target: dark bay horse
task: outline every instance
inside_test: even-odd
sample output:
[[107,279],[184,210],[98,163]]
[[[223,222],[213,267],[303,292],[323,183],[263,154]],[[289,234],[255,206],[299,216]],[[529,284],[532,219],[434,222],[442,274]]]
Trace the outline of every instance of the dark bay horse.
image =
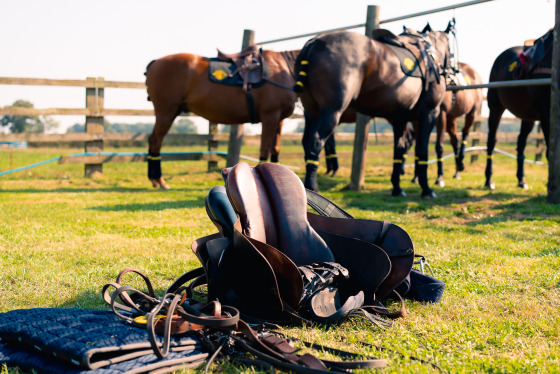
[[[486,179],[485,186],[491,189],[495,188],[492,178],[492,160],[498,126],[503,113],[506,109],[522,120],[517,145],[517,169],[518,187],[527,188],[524,172],[524,152],[528,136],[534,126],[535,121],[540,121],[547,149],[546,155],[548,159],[548,143],[549,135],[551,90],[549,85],[541,86],[512,87],[508,88],[489,88],[487,95],[489,110],[488,126],[489,130],[487,146],[487,164],[485,172]],[[552,47],[553,35],[550,31],[536,41],[532,51],[519,46],[510,48],[501,53],[496,59],[491,69],[489,81],[510,81],[518,79],[537,78],[551,78]]]
[[148,66],[145,74],[149,98],[153,103],[156,119],[154,127],[149,139],[148,176],[154,187],[169,188],[161,174],[160,153],[163,139],[170,129],[175,118],[182,112],[191,112],[210,121],[223,124],[238,124],[254,122],[255,116],[262,124],[260,159],[266,161],[271,154],[271,161],[277,162],[280,144],[281,131],[283,120],[292,114],[298,95],[291,89],[295,82],[293,72],[295,60],[300,50],[281,52],[263,50],[264,60],[268,68],[268,79],[263,85],[251,88],[254,105],[254,113],[250,111],[246,94],[242,87],[225,85],[211,81],[209,77],[209,59],[199,55],[183,53],[166,56],[153,61]]
[[305,186],[310,189],[318,190],[317,175],[319,154],[329,136],[339,122],[341,114],[349,107],[372,117],[382,117],[388,119],[394,126],[394,160],[392,178],[392,196],[403,196],[404,192],[400,187],[400,174],[402,167],[402,156],[405,152],[402,140],[407,122],[417,120],[419,124],[417,139],[416,155],[419,159],[419,181],[422,188],[422,196],[436,197],[427,182],[427,167],[429,135],[437,120],[439,113],[439,107],[446,89],[445,79],[441,78],[442,71],[446,69],[449,57],[449,44],[448,33],[451,28],[451,22],[446,32],[432,31],[425,34],[400,34],[411,43],[418,43],[419,39],[429,41],[432,47],[428,54],[435,56],[435,64],[428,68],[435,71],[435,79],[428,80],[406,76],[401,69],[401,62],[394,52],[384,44],[366,36],[351,32],[334,32],[321,35],[307,42],[299,55],[295,73],[306,75],[301,90],[301,100],[304,107],[305,125],[304,135],[302,141],[305,153],[306,167]]

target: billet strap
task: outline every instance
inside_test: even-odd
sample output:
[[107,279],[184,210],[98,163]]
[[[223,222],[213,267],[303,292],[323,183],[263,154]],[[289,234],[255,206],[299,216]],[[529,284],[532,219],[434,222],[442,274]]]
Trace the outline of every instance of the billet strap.
[[319,345],[303,342],[306,346],[321,351],[325,351],[346,358],[353,359],[350,361],[340,361],[322,360],[310,354],[306,354],[300,355],[296,353],[298,349],[291,345],[283,335],[269,332],[262,332],[258,333],[241,320],[238,325],[238,334],[231,337],[244,349],[261,360],[286,370],[298,373],[347,373],[348,369],[371,368],[382,368],[386,366],[387,360],[369,357],[365,360],[361,359],[363,356],[340,350]]
[[318,193],[308,189],[306,189],[307,203],[313,209],[320,215],[328,217],[343,218],[355,218],[348,213],[331,201]]

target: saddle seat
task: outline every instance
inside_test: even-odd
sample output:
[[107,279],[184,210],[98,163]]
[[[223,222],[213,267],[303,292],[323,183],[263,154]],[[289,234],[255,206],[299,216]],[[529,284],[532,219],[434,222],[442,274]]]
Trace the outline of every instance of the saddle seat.
[[298,266],[335,261],[348,270],[349,278],[339,289],[342,302],[362,292],[366,303],[387,297],[409,274],[414,258],[413,245],[407,233],[399,227],[387,222],[322,216],[307,211],[307,193],[299,177],[285,166],[271,163],[262,163],[254,167],[241,163],[222,171],[226,186],[215,186],[206,199],[207,212],[222,234],[216,234],[194,241],[192,248],[205,269],[208,282],[209,298],[217,298],[223,303],[238,307],[243,314],[268,320],[280,320],[297,310],[303,294],[303,282]]

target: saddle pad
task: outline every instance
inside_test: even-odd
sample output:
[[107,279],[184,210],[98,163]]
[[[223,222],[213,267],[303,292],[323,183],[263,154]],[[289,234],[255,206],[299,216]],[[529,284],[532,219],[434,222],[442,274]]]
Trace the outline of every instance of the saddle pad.
[[416,57],[412,52],[405,48],[390,44],[386,43],[384,44],[391,49],[397,56],[401,64],[401,68],[404,74],[408,76],[412,77],[423,78],[423,73],[420,68],[418,59]]
[[166,373],[183,368],[197,367],[206,360],[209,354],[200,351],[191,349],[179,352],[171,352],[163,359],[159,359],[153,354],[148,354],[122,362],[91,370],[79,368],[73,365],[57,359],[53,356],[44,355],[34,350],[23,347],[4,345],[0,343],[0,363],[4,363],[9,367],[19,367],[20,369],[27,370],[40,374],[119,374]]
[[[111,311],[71,308],[35,308],[15,310],[0,314],[0,343],[6,345],[13,350],[15,346],[23,347],[53,358],[77,369],[95,369],[151,354],[152,351],[146,330],[124,323]],[[171,338],[171,351],[189,351],[193,354],[200,354],[198,341],[189,336]],[[157,337],[161,342],[163,338]]]
[[[231,62],[220,60],[216,58],[209,58],[209,78],[211,82],[213,82],[231,86],[243,86],[244,82],[240,74],[235,73],[237,68],[235,64]],[[266,81],[263,79],[259,80],[261,81],[255,82],[250,81],[251,87],[255,87],[254,88],[262,86]],[[268,77],[268,69],[265,68],[263,75],[264,79]]]

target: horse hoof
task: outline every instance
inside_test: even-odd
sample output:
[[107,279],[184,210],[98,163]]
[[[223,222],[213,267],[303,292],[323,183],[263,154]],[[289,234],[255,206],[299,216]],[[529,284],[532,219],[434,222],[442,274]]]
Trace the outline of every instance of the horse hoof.
[[161,179],[150,179],[154,188],[156,188],[168,190],[170,189],[170,187],[163,178],[159,178]]
[[332,175],[331,173],[331,177],[335,177],[337,173],[337,170],[333,170]]
[[518,182],[518,187],[524,189],[528,189],[528,184],[524,182],[520,182],[519,184]]
[[419,182],[418,183],[418,178],[416,175],[411,181],[411,183],[418,184]]
[[401,189],[397,190],[393,190],[392,192],[392,196],[395,197],[406,197],[406,193]]
[[490,190],[494,190],[495,188],[495,184],[493,183],[487,183],[486,182],[485,187]]
[[423,191],[421,197],[423,198],[428,197],[433,199],[437,198],[437,195],[431,190],[427,190],[429,191]]
[[457,171],[454,176],[454,179],[461,180],[461,173],[458,171]]
[[436,185],[442,188],[445,187],[445,183],[443,179],[442,178],[438,178],[435,182],[435,186]]

